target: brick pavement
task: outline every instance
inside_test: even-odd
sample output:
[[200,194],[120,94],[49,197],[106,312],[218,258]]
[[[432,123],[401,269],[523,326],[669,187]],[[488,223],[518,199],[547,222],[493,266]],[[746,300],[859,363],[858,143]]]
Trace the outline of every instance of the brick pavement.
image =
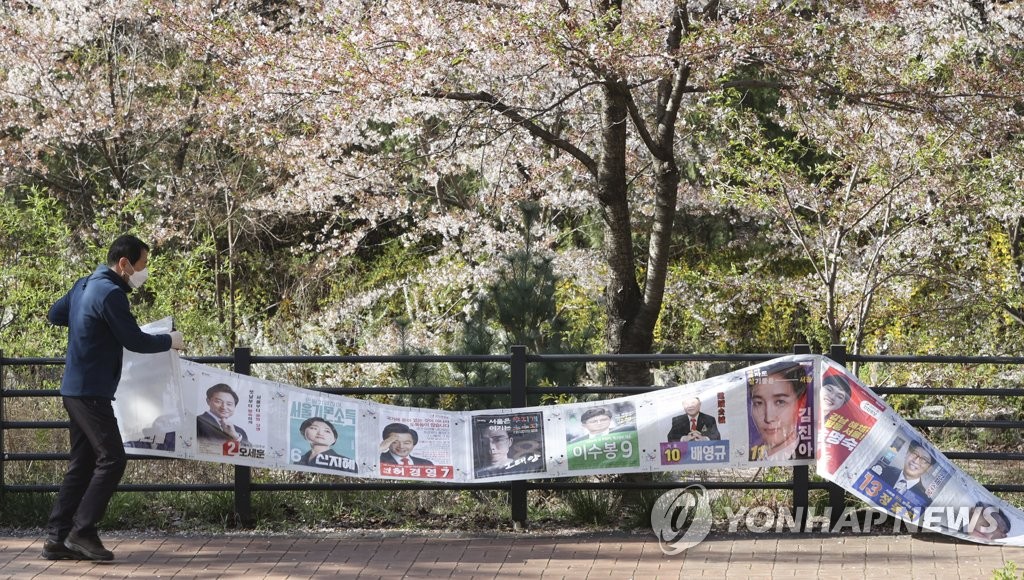
[[48,561],[40,559],[41,538],[0,536],[0,579],[63,578],[283,579],[328,577],[370,579],[429,578],[639,579],[712,577],[717,578],[875,578],[886,576],[896,578],[989,579],[1010,561],[1024,568],[1024,548],[981,546],[929,534],[903,535],[755,535],[718,534],[678,555],[666,556],[653,535],[612,534],[545,535],[526,533],[469,537],[442,534],[350,533],[314,535],[143,536],[122,534],[105,536],[105,543],[118,557],[111,563]]

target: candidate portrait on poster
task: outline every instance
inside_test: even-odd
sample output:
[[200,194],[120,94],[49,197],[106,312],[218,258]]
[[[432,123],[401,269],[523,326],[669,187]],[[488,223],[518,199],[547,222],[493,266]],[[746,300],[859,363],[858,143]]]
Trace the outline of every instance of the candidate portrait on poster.
[[143,428],[139,438],[124,442],[124,446],[130,448],[172,452],[176,449],[177,430],[181,427],[181,418],[176,414],[166,414],[157,417],[150,426]]
[[887,445],[879,451],[872,465],[861,474],[855,485],[856,489],[870,500],[897,516],[916,521],[925,509],[929,507],[950,478],[952,467],[916,433],[912,433],[908,428],[900,428]]
[[[663,408],[675,408],[679,410],[670,416],[667,431],[662,427],[662,437],[658,442],[658,465],[665,467],[691,467],[716,463],[727,463],[730,458],[730,441],[725,430],[727,418],[726,392],[717,387],[698,393],[690,392],[677,399],[673,397],[664,399]],[[666,411],[659,409],[662,414]]]
[[402,412],[385,412],[377,419],[380,426],[380,438],[376,450],[379,454],[378,467],[382,476],[389,477],[423,479],[454,479],[452,448],[452,415],[442,411],[432,412],[424,410],[416,413]]
[[818,439],[818,469],[829,474],[835,473],[839,467],[861,444],[884,410],[875,400],[874,396],[853,377],[839,369],[825,364],[820,391],[820,408]]
[[217,383],[207,389],[204,400],[206,408],[201,410],[196,419],[197,429],[197,438],[202,446],[210,448],[219,448],[222,443],[232,441],[238,442],[242,447],[250,444],[246,431],[240,426],[235,424],[234,414],[239,407],[240,397],[232,387],[225,383]]
[[770,462],[814,458],[813,363],[785,361],[780,363],[757,367],[747,371],[747,387],[749,423],[749,461]]
[[[125,448],[157,452],[156,455],[170,456],[177,448],[178,432],[185,431],[184,408],[181,391],[177,386],[175,375],[181,371],[176,355],[169,352],[157,353],[134,353],[123,361],[121,382],[132,386],[119,390],[112,404],[122,434]],[[150,334],[166,333],[172,331],[173,321],[169,317],[143,326],[142,330]],[[129,392],[130,387],[131,396],[122,395]]]
[[567,414],[567,429],[566,433],[568,464],[569,470],[584,470],[639,466],[640,457],[635,405],[631,401],[613,400],[595,404],[571,405]]
[[692,395],[684,398],[681,405],[684,412],[672,418],[671,427],[666,436],[667,441],[704,441],[721,439],[716,417],[702,411],[702,402],[699,396]]
[[536,473],[545,471],[543,416],[542,412],[523,412],[501,415],[475,415],[472,422],[474,478],[486,478],[527,473]]
[[353,474],[358,472],[356,461],[356,424],[359,406],[342,398],[318,394],[314,395],[294,394],[289,399],[289,459],[292,464],[326,471]]
[[266,429],[264,424],[267,419],[263,408],[265,396],[252,388],[251,381],[243,381],[245,388],[222,381],[218,381],[203,390],[203,394],[196,417],[196,435],[198,451],[206,454],[253,459],[264,459],[266,450]]

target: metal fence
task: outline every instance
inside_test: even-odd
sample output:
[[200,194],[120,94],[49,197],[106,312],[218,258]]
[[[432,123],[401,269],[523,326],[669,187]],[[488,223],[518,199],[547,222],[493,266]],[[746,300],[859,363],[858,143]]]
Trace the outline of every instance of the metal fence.
[[[810,508],[810,490],[827,490],[834,525],[846,503],[845,491],[833,484],[812,478],[808,466],[793,467],[790,481],[571,481],[546,479],[487,483],[436,483],[339,480],[331,483],[254,483],[250,467],[234,466],[233,483],[179,484],[121,484],[117,490],[126,492],[201,491],[232,491],[236,521],[243,526],[253,525],[252,492],[295,490],[301,491],[420,490],[507,490],[514,526],[528,526],[528,495],[531,490],[565,490],[570,489],[629,490],[682,488],[698,483],[709,489],[786,490],[792,492],[794,513],[804,521]],[[596,386],[540,387],[527,384],[527,369],[530,364],[635,362],[662,365],[685,362],[710,363],[758,363],[783,354],[656,354],[634,355],[549,355],[528,353],[525,347],[513,347],[508,355],[287,356],[255,356],[248,347],[235,349],[231,357],[197,357],[189,359],[204,364],[226,364],[239,374],[250,375],[254,364],[498,363],[510,365],[510,384],[505,387],[360,387],[316,389],[322,392],[343,395],[508,395],[511,408],[529,406],[530,395],[631,395],[658,389],[654,386]],[[62,358],[5,358],[0,351],[0,498],[7,493],[56,492],[60,484],[8,484],[5,474],[9,463],[29,461],[67,461],[68,453],[7,451],[4,432],[25,429],[67,429],[68,421],[10,421],[4,406],[7,399],[56,397],[60,394],[54,389],[7,388],[6,379],[8,368],[59,366],[65,364]],[[872,363],[928,363],[944,365],[1024,365],[1024,357],[985,357],[848,355],[843,345],[835,345],[825,354],[841,365]],[[907,387],[874,388],[875,393],[884,395],[1024,397],[1024,388],[928,387]],[[962,419],[912,419],[907,422],[917,428],[984,428],[1008,430],[1024,428],[1024,421],[1013,419],[982,420]],[[943,451],[950,460],[1021,461],[1024,457],[1021,452]],[[993,492],[1024,493],[1023,484],[994,484],[985,486]],[[133,461],[163,461],[160,457],[128,456]],[[795,345],[794,354],[811,353],[808,345]]]

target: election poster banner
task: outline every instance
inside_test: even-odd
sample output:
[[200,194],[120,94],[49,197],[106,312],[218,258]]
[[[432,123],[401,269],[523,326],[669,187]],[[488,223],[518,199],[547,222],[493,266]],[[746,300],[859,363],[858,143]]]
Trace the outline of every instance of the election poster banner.
[[478,414],[472,416],[473,458],[473,474],[475,479],[486,479],[514,475],[543,473],[546,468],[544,445],[544,416],[542,411],[532,411],[524,410],[520,412],[497,414]]
[[823,371],[818,408],[820,410],[817,425],[822,426],[818,431],[817,464],[819,473],[835,474],[837,470],[866,437],[886,408],[858,381],[836,367],[826,364]]
[[446,412],[387,406],[382,406],[377,422],[380,432],[379,456],[378,461],[380,475],[384,477],[407,479],[452,480],[455,476],[452,441],[455,437],[453,431],[455,423],[450,413]]
[[[114,410],[126,449],[137,449],[154,456],[174,457],[180,452],[178,434],[184,432],[184,403],[181,398],[184,391],[180,386],[180,358],[176,356],[137,356],[133,353],[123,359],[121,384],[131,385],[132,393],[118,392],[118,399],[122,399],[122,405],[115,401]],[[171,319],[165,319],[146,326],[149,332],[156,334],[169,332],[171,328]],[[123,404],[123,397],[129,397],[130,404]]]
[[785,360],[757,366],[746,371],[747,383],[749,450],[748,457],[750,461],[777,463],[781,461],[813,459],[814,455],[814,422],[813,418],[814,362]]
[[[180,458],[353,477],[456,482],[497,481],[620,473],[807,465],[869,505],[919,527],[978,542],[1024,546],[1024,514],[971,479],[848,370],[821,355],[789,355],[686,385],[655,389],[642,394],[603,400],[522,408],[457,412],[387,405],[249,377],[182,359],[174,352],[158,354],[127,353],[114,407],[128,453]],[[169,319],[144,328],[152,332],[167,331]]]
[[288,456],[290,464],[301,470],[342,475],[359,474],[356,458],[357,445],[356,420],[359,411],[357,404],[313,392],[292,389],[288,396]]
[[195,430],[194,447],[199,458],[206,459],[234,458],[247,465],[260,465],[261,461],[268,459],[270,428],[269,391],[265,382],[222,370],[207,367],[196,368],[183,379],[183,388],[192,395],[191,401],[195,419]]
[[640,468],[640,455],[635,407],[632,401],[624,399],[585,405],[571,405],[566,417],[566,454],[569,471],[579,473],[614,471],[619,468]]
[[919,527],[979,542],[1024,546],[1024,513],[991,493],[961,470],[855,377],[835,363],[822,357],[822,391],[819,403],[822,409],[818,473],[839,485],[871,506]]
[[697,383],[658,391],[642,396],[638,411],[641,418],[640,441],[647,460],[654,464],[651,469],[666,471],[730,466],[734,459],[732,452],[738,440],[746,439],[746,416],[742,411],[744,402],[734,395],[743,387],[743,377],[738,375],[711,378]]

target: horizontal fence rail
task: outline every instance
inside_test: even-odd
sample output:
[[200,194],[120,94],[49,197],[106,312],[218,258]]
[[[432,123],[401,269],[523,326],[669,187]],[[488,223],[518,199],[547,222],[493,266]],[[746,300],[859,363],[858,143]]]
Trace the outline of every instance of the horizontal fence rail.
[[[254,364],[276,364],[499,363],[509,365],[510,379],[508,387],[351,387],[310,389],[336,395],[508,395],[511,408],[529,406],[530,395],[633,395],[660,388],[649,385],[541,387],[526,384],[529,364],[552,363],[636,362],[658,365],[683,362],[755,364],[787,354],[648,354],[644,355],[580,354],[531,354],[519,345],[504,355],[298,356],[258,356],[246,348],[236,348],[231,356],[185,357],[198,363],[230,365],[235,373],[250,375]],[[236,521],[245,526],[252,526],[252,493],[266,491],[507,490],[514,526],[528,526],[527,503],[529,490],[636,490],[681,488],[698,483],[708,489],[765,490],[787,490],[792,492],[794,513],[807,517],[810,490],[827,490],[833,522],[840,516],[847,499],[843,489],[825,481],[812,481],[808,466],[793,467],[790,481],[576,481],[544,479],[507,482],[473,483],[393,482],[379,480],[288,483],[255,483],[249,466],[234,466],[233,483],[158,484],[120,484],[118,492],[233,492]],[[65,359],[39,357],[5,358],[0,351],[0,498],[6,493],[56,492],[60,484],[8,484],[5,474],[8,463],[22,461],[66,461],[70,454],[55,452],[7,452],[4,432],[25,429],[68,429],[68,421],[8,421],[4,403],[7,399],[59,397],[55,389],[11,389],[6,387],[6,367],[33,367],[62,366]],[[862,363],[924,363],[948,365],[1024,365],[1024,357],[848,355],[843,345],[834,345],[826,355],[839,364]],[[972,388],[889,387],[873,389],[877,394],[1009,397],[1024,397],[1024,388]],[[1024,420],[983,420],[909,419],[910,425],[920,428],[984,428],[1016,431],[1024,427]],[[971,460],[1021,461],[1024,453],[944,451],[948,459]],[[1024,484],[987,484],[992,492],[1024,493]],[[165,461],[173,458],[129,455],[131,461]],[[794,354],[810,354],[808,345],[795,345]]]

